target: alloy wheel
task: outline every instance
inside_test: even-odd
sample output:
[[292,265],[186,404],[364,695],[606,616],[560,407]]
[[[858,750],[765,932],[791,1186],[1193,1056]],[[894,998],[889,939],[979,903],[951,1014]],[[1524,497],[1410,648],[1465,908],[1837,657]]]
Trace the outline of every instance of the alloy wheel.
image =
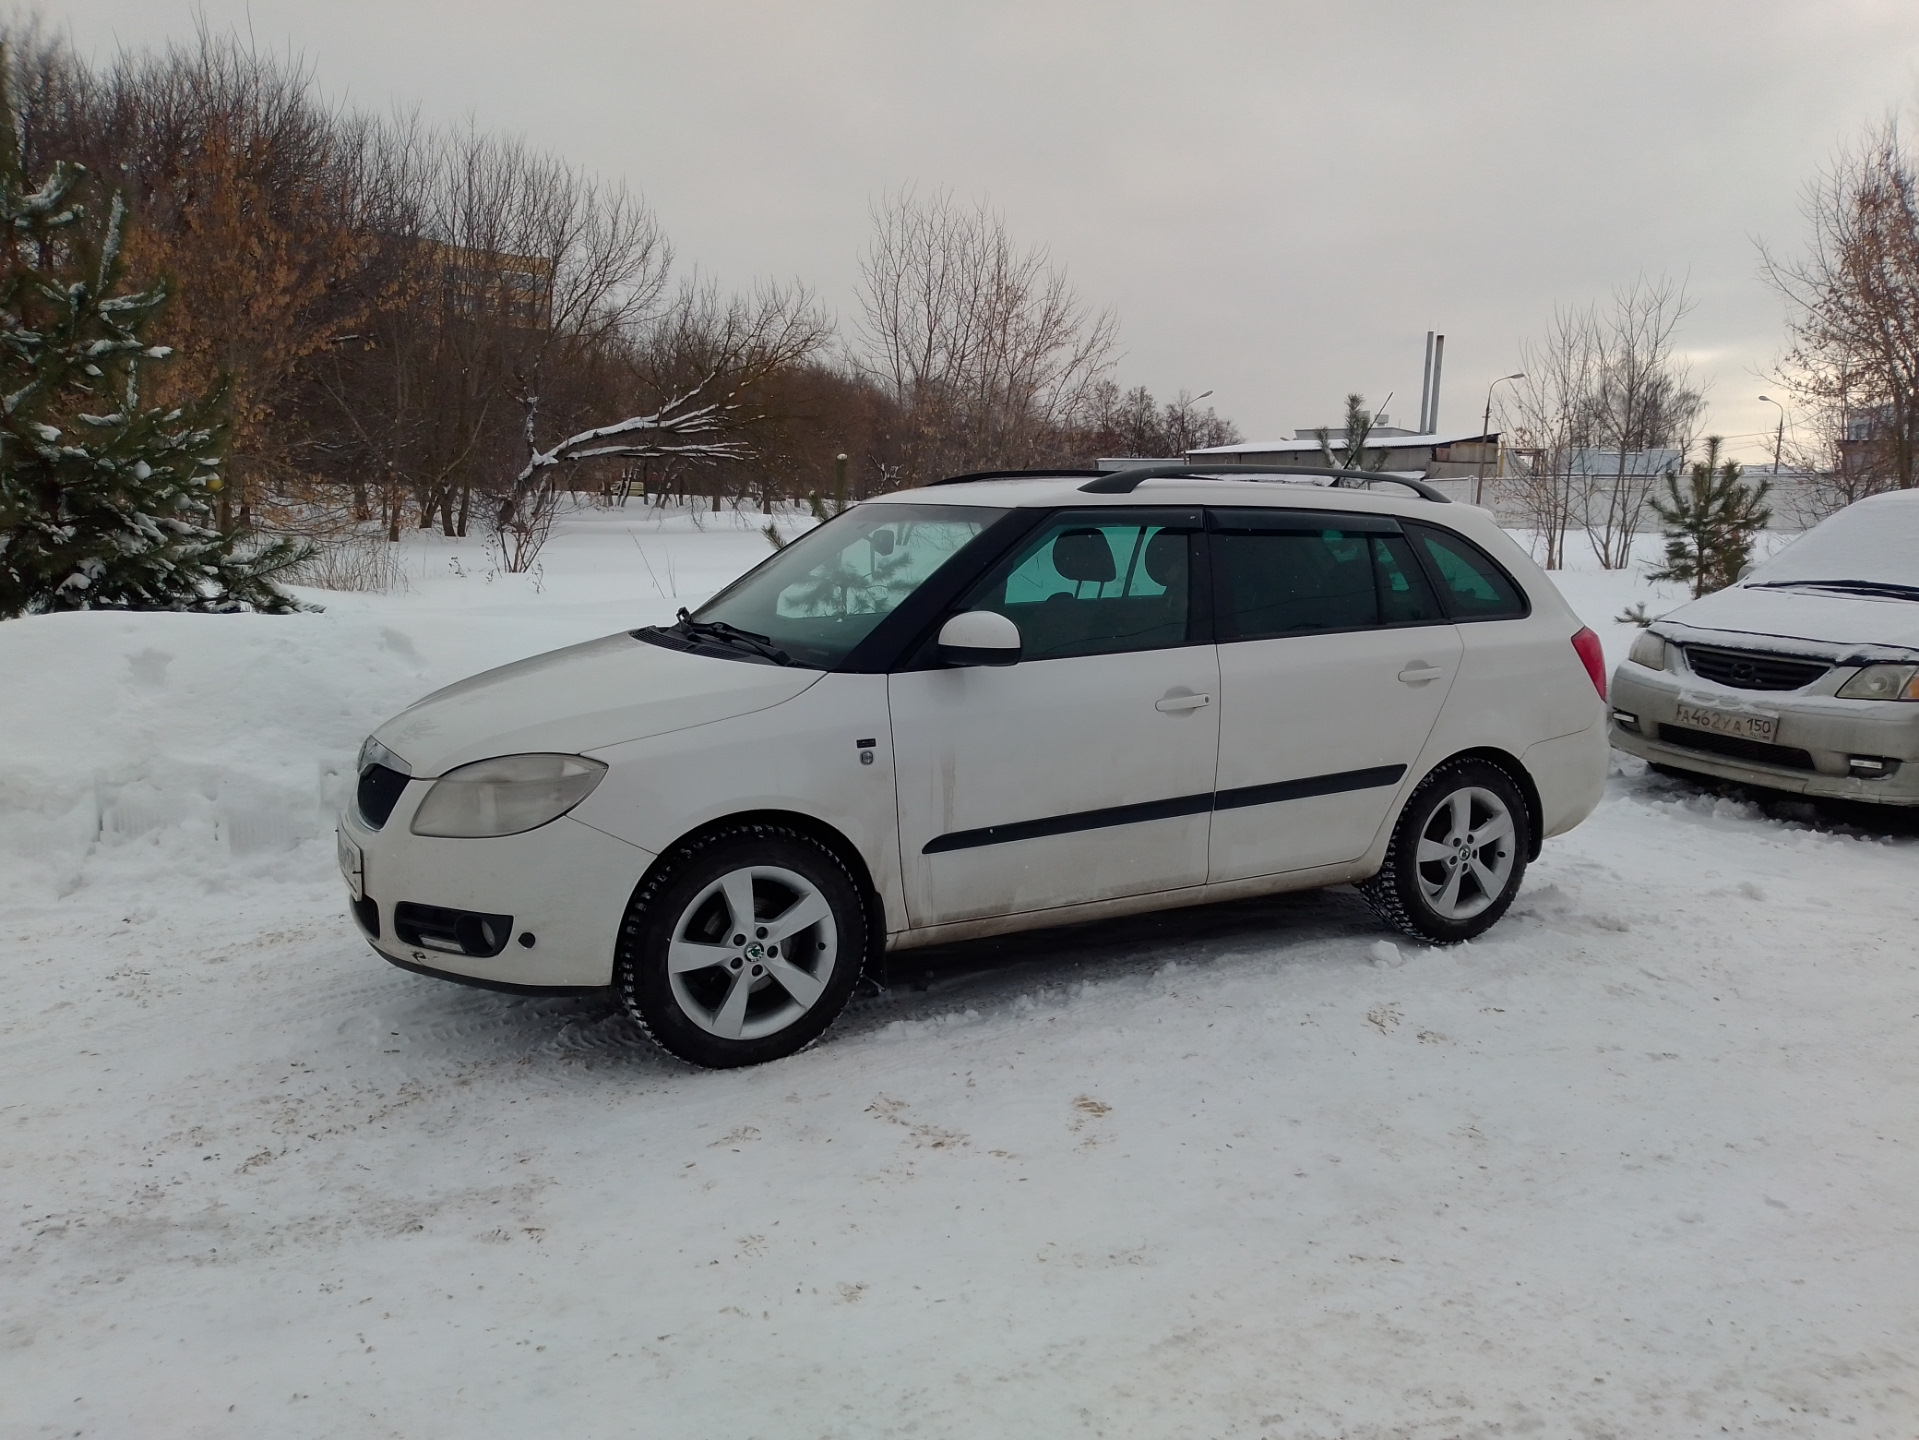
[[1434,809],[1421,832],[1415,854],[1417,881],[1422,895],[1435,914],[1447,920],[1468,920],[1484,911],[1500,898],[1512,874],[1518,846],[1514,818],[1504,799],[1489,789],[1466,785],[1449,793]]
[[840,941],[831,903],[816,885],[790,868],[752,864],[728,871],[699,891],[674,922],[667,948],[667,973],[672,996],[685,1017],[707,1033],[728,1040],[755,1040],[783,1031],[806,1015],[826,991],[839,957]]

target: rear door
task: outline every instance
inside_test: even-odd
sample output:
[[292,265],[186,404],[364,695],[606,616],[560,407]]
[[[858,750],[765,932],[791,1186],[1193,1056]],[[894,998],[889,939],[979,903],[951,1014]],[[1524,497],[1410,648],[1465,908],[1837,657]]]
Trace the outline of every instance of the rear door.
[[1219,773],[1210,845],[1209,881],[1221,882],[1356,860],[1379,832],[1402,780],[1433,728],[1459,667],[1461,644],[1398,523],[1389,517],[1271,509],[1213,510],[1209,534],[1221,693]]
[[909,917],[916,927],[1203,884],[1218,732],[1218,670],[1202,621],[1196,561],[1203,538],[1201,512],[1139,507],[1060,513],[1044,522],[952,609],[990,609],[1010,617],[1021,630],[1024,657],[1016,666],[943,668],[928,649],[889,679],[903,873]]

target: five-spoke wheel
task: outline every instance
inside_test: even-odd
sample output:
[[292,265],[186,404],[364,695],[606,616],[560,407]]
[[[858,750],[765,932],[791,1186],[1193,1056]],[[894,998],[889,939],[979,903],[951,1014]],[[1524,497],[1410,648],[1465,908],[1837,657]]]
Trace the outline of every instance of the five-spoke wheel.
[[1416,846],[1418,885],[1427,902],[1438,915],[1451,920],[1467,920],[1481,913],[1504,894],[1518,854],[1512,811],[1500,796],[1484,787],[1468,785],[1453,790],[1432,813]]
[[1484,760],[1460,760],[1437,767],[1416,789],[1400,816],[1381,871],[1358,887],[1377,915],[1411,935],[1429,943],[1454,943],[1482,933],[1504,913],[1518,889],[1526,862],[1530,819],[1524,797],[1506,771]]
[[761,865],[735,868],[708,885],[683,908],[668,945],[667,966],[672,993],[684,1012],[705,1031],[726,1039],[756,1039],[787,1028],[823,996],[837,959],[838,937],[830,905],[819,889],[804,876],[782,867]]
[[622,931],[617,985],[629,1009],[661,1046],[692,1062],[716,1067],[756,1063],[796,1051],[823,1031],[842,1008],[857,981],[867,946],[866,919],[858,888],[840,858],[809,837],[777,826],[749,825],[696,841],[663,860],[637,893]]

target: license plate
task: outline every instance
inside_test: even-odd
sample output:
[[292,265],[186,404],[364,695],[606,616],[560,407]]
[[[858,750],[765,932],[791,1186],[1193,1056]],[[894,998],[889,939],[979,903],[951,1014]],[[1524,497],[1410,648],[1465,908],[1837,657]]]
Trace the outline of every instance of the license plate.
[[1774,743],[1778,716],[1723,711],[1679,703],[1676,709],[1676,723],[1681,726],[1764,743]]
[[339,867],[348,885],[352,899],[357,901],[364,898],[364,861],[362,851],[341,832],[336,832],[336,848]]

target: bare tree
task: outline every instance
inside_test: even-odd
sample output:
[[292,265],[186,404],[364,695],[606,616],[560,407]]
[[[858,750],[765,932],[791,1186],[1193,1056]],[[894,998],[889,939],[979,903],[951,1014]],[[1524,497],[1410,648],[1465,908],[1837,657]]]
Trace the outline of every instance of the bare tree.
[[910,482],[937,472],[1038,463],[1057,447],[1111,363],[1117,325],[1110,312],[1091,312],[1042,247],[1020,248],[1000,216],[982,204],[966,209],[942,193],[925,200],[903,191],[875,207],[873,238],[861,263],[858,364],[899,408],[899,473]]
[[1596,321],[1590,307],[1579,311],[1556,308],[1550,328],[1542,339],[1527,342],[1521,351],[1524,377],[1502,400],[1503,425],[1515,432],[1516,450],[1529,461],[1529,468],[1515,482],[1512,493],[1519,516],[1533,533],[1540,563],[1549,570],[1564,567],[1566,538],[1581,509],[1574,479],[1575,456],[1593,442],[1591,396],[1598,385],[1599,351]]
[[1763,274],[1789,304],[1792,344],[1781,375],[1813,422],[1821,453],[1807,456],[1827,477],[1812,495],[1814,509],[1830,509],[1874,491],[1919,485],[1919,157],[1909,148],[1894,117],[1873,126],[1859,144],[1842,152],[1807,191],[1805,210],[1811,233],[1805,254],[1788,260],[1763,251]]
[[831,329],[807,289],[764,284],[746,295],[724,300],[711,285],[688,284],[630,347],[634,394],[651,398],[652,409],[586,428],[543,448],[538,439],[541,399],[537,383],[523,395],[525,461],[493,514],[507,568],[520,571],[530,564],[550,526],[560,469],[588,461],[672,460],[683,464],[748,459],[754,452],[754,429],[767,415],[754,392],[771,376],[805,361],[828,341]]
[[1073,424],[1076,430],[1076,458],[1087,460],[1105,457],[1179,458],[1193,450],[1236,443],[1242,438],[1236,426],[1210,407],[1202,409],[1189,391],[1183,390],[1162,405],[1145,385],[1122,392],[1111,380],[1101,380],[1089,387]]
[[1583,530],[1603,568],[1618,569],[1630,564],[1632,545],[1667,466],[1651,462],[1663,451],[1686,452],[1703,409],[1702,396],[1691,386],[1689,366],[1674,352],[1675,331],[1691,307],[1682,286],[1666,278],[1641,278],[1613,292],[1609,308],[1557,309],[1547,335],[1521,350],[1525,377],[1502,404],[1503,423],[1516,432],[1519,450],[1532,464],[1513,486],[1521,513],[1534,532],[1547,569],[1565,565],[1565,537],[1575,527]]

